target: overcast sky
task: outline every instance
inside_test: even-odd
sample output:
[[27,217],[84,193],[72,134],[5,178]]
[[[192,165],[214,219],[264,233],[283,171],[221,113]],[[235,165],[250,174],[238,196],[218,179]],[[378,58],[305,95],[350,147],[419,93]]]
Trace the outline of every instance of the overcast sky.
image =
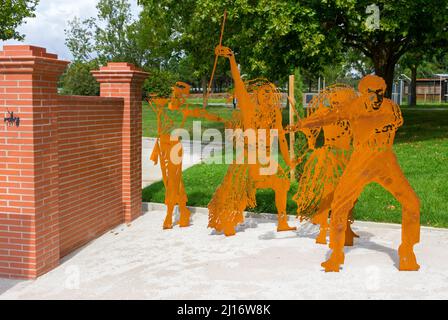
[[[12,41],[0,41],[0,48],[5,44],[26,44],[39,46],[47,48],[48,52],[58,54],[59,58],[71,60],[72,56],[65,45],[65,36],[64,31],[67,21],[72,19],[76,16],[82,19],[87,18],[92,16],[96,16],[96,0],[40,0],[39,4],[36,11],[36,18],[27,19],[25,24],[19,27],[19,32],[26,35],[24,42]],[[137,0],[130,0],[134,16],[138,15],[139,9],[137,5]]]

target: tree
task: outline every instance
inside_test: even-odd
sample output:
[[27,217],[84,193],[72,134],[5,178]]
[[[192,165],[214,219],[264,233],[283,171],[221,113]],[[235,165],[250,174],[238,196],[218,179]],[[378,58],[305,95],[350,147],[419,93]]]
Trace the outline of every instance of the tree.
[[[164,8],[174,16],[171,20],[175,22],[173,30],[186,39],[199,40],[190,42],[195,47],[186,50],[195,56],[202,57],[202,51],[211,52],[207,41],[216,29],[225,8],[228,12],[228,25],[226,29],[225,42],[241,55],[239,59],[249,75],[263,75],[275,80],[284,78],[298,66],[313,72],[321,70],[323,66],[340,62],[346,51],[352,48],[358,50],[371,60],[376,74],[384,78],[388,86],[387,96],[391,95],[394,72],[396,64],[405,53],[430,47],[442,47],[447,45],[448,29],[446,14],[448,7],[448,0],[423,0],[419,1],[397,0],[375,0],[378,12],[371,6],[372,0],[302,0],[298,1],[286,0],[266,0],[262,1],[240,0],[212,0],[180,1],[162,0]],[[367,23],[379,13],[379,19],[373,27]],[[140,0],[144,6],[152,6],[154,0]]]
[[409,103],[407,103],[411,106],[416,106],[417,98],[416,81],[417,83],[417,74],[418,68],[424,58],[424,53],[422,52],[414,52],[412,53],[408,53],[404,56],[402,57],[401,62],[404,65],[410,70],[411,74],[410,93],[409,98],[410,96]]
[[[161,46],[170,50],[165,53],[165,59],[173,59],[183,71],[191,71],[190,75],[183,72],[179,72],[185,77],[191,77],[200,80],[204,96],[204,104],[208,84],[212,71],[214,55],[214,48],[218,44],[224,9],[215,12],[211,15],[207,17],[203,15],[202,5],[207,4],[203,1],[189,0],[178,1],[166,0],[140,0],[139,2],[143,7],[141,18],[150,21],[158,21],[160,25],[164,25],[164,36]],[[220,60],[218,66],[218,74],[223,72],[224,61]],[[209,4],[215,4],[211,1]],[[230,33],[233,31],[227,29]]]
[[94,61],[88,62],[76,61],[72,63],[64,74],[61,78],[62,94],[67,95],[75,95],[94,96],[99,95],[100,88],[99,84],[96,80],[91,73],[92,70],[97,70],[99,66],[96,60],[92,60]]
[[94,52],[94,42],[92,27],[95,24],[92,18],[81,21],[77,16],[70,21],[68,21],[68,29],[64,29],[66,36],[65,43],[68,48],[72,54],[74,62],[83,62],[91,60]]
[[409,69],[411,76],[409,106],[416,106],[417,102],[417,78],[418,76],[431,78],[436,73],[446,72],[448,66],[448,62],[447,58],[448,54],[448,48],[440,49],[429,48],[424,50],[410,52],[403,56],[400,62],[405,68]]
[[137,27],[136,22],[132,21],[132,16],[130,12],[130,3],[126,0],[99,0],[96,7],[98,12],[95,18],[92,17],[81,21],[77,16],[72,20],[68,22],[68,27],[65,31],[66,35],[66,44],[74,57],[74,61],[88,61],[95,57],[101,64],[111,61],[129,62],[142,67],[144,54],[142,53],[136,39]]
[[98,57],[101,62],[114,61],[129,62],[142,67],[142,52],[140,52],[135,40],[136,27],[132,20],[132,16],[130,10],[130,4],[128,0],[99,0],[97,5],[98,15],[96,20],[94,20],[95,36],[95,48],[98,53]]
[[346,74],[351,74],[358,78],[363,77],[374,72],[374,68],[372,63],[370,59],[366,57],[363,53],[358,50],[351,48],[344,55],[344,64],[343,69]]
[[1,0],[0,3],[1,10],[0,11],[0,40],[7,40],[11,39],[22,40],[24,39],[24,35],[19,33],[16,29],[23,23],[25,18],[31,17],[35,17],[34,13],[39,0]]
[[366,8],[371,4],[371,0],[328,1],[323,6],[321,1],[305,0],[306,7],[313,9],[320,24],[322,32],[326,32],[340,40],[343,47],[351,47],[359,50],[372,60],[376,74],[384,78],[388,86],[387,96],[391,97],[395,66],[402,56],[408,52],[424,51],[430,48],[443,46],[447,44],[447,37],[448,20],[445,15],[448,8],[448,0],[442,0],[435,1],[431,0],[414,1],[400,0],[393,1],[383,0],[374,1],[379,9],[380,18],[378,28],[369,28],[365,22],[369,15]]
[[[177,74],[174,65],[177,65],[177,56],[173,54],[171,34],[168,24],[163,23],[164,16],[156,13],[153,9],[150,13],[143,11],[140,15],[140,19],[133,21],[130,9],[130,4],[128,0],[99,0],[97,6],[97,16],[82,20],[76,17],[68,23],[68,27],[65,31],[66,35],[66,44],[73,56],[74,63],[70,67],[62,82],[64,88],[63,92],[67,94],[74,94],[91,95],[97,92],[97,84],[90,72],[95,66],[103,65],[110,61],[123,62],[129,62],[148,71],[152,75],[144,84],[145,92],[165,94],[171,91],[171,87],[177,79]],[[87,86],[92,85],[91,91]]]
[[169,71],[153,69],[149,69],[151,76],[146,79],[143,86],[143,91],[145,95],[154,94],[158,96],[165,97],[169,97],[172,92],[172,88],[179,79],[178,75],[174,73]]

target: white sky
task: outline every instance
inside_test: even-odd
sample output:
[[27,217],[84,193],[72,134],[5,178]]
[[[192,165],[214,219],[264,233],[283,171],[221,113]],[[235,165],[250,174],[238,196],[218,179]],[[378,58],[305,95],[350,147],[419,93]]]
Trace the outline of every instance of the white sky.
[[[36,18],[27,19],[25,24],[21,25],[18,30],[20,33],[25,34],[25,40],[21,42],[12,40],[8,41],[0,41],[0,49],[6,44],[24,44],[45,47],[48,52],[58,54],[59,58],[70,60],[72,57],[69,51],[65,45],[65,35],[64,31],[67,22],[76,16],[82,19],[94,16],[96,16],[96,0],[40,0],[39,4],[36,10]],[[134,17],[138,16],[139,8],[137,5],[137,0],[129,0],[131,4]]]

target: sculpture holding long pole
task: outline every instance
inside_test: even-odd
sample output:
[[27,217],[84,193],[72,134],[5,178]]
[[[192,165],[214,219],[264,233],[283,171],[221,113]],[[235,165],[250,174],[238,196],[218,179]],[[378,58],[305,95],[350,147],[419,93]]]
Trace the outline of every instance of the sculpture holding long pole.
[[[167,207],[167,213],[163,226],[164,230],[173,228],[173,212],[175,205],[179,206],[180,215],[179,226],[186,227],[190,225],[190,212],[187,207],[188,200],[182,176],[182,166],[183,150],[182,145],[178,137],[172,135],[173,130],[182,127],[188,117],[200,118],[204,118],[212,121],[223,122],[224,120],[218,116],[208,113],[205,109],[197,108],[189,108],[187,100],[190,93],[190,86],[183,82],[177,82],[173,89],[171,98],[152,97],[148,99],[149,104],[155,113],[157,118],[157,124],[158,130],[157,139],[150,159],[156,164],[160,161],[163,182],[165,187],[165,203]],[[183,118],[181,123],[175,123],[179,121],[172,112],[180,112]]]

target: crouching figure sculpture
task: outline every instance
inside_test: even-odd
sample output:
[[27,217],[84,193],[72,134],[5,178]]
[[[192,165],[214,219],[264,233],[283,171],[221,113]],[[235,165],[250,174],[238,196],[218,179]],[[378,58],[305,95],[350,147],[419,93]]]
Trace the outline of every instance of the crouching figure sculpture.
[[392,148],[396,131],[404,123],[399,106],[389,99],[384,98],[386,85],[383,79],[377,76],[369,75],[361,80],[359,86],[360,95],[346,107],[315,114],[299,122],[293,129],[310,128],[320,127],[343,120],[348,120],[352,129],[353,139],[353,151],[335,190],[331,206],[330,239],[331,257],[321,265],[328,271],[338,272],[345,259],[344,248],[348,216],[365,186],[375,181],[391,193],[400,203],[402,207],[402,242],[398,250],[399,256],[399,270],[414,271],[419,269],[413,249],[414,245],[420,241],[420,202],[418,197],[402,172]]

